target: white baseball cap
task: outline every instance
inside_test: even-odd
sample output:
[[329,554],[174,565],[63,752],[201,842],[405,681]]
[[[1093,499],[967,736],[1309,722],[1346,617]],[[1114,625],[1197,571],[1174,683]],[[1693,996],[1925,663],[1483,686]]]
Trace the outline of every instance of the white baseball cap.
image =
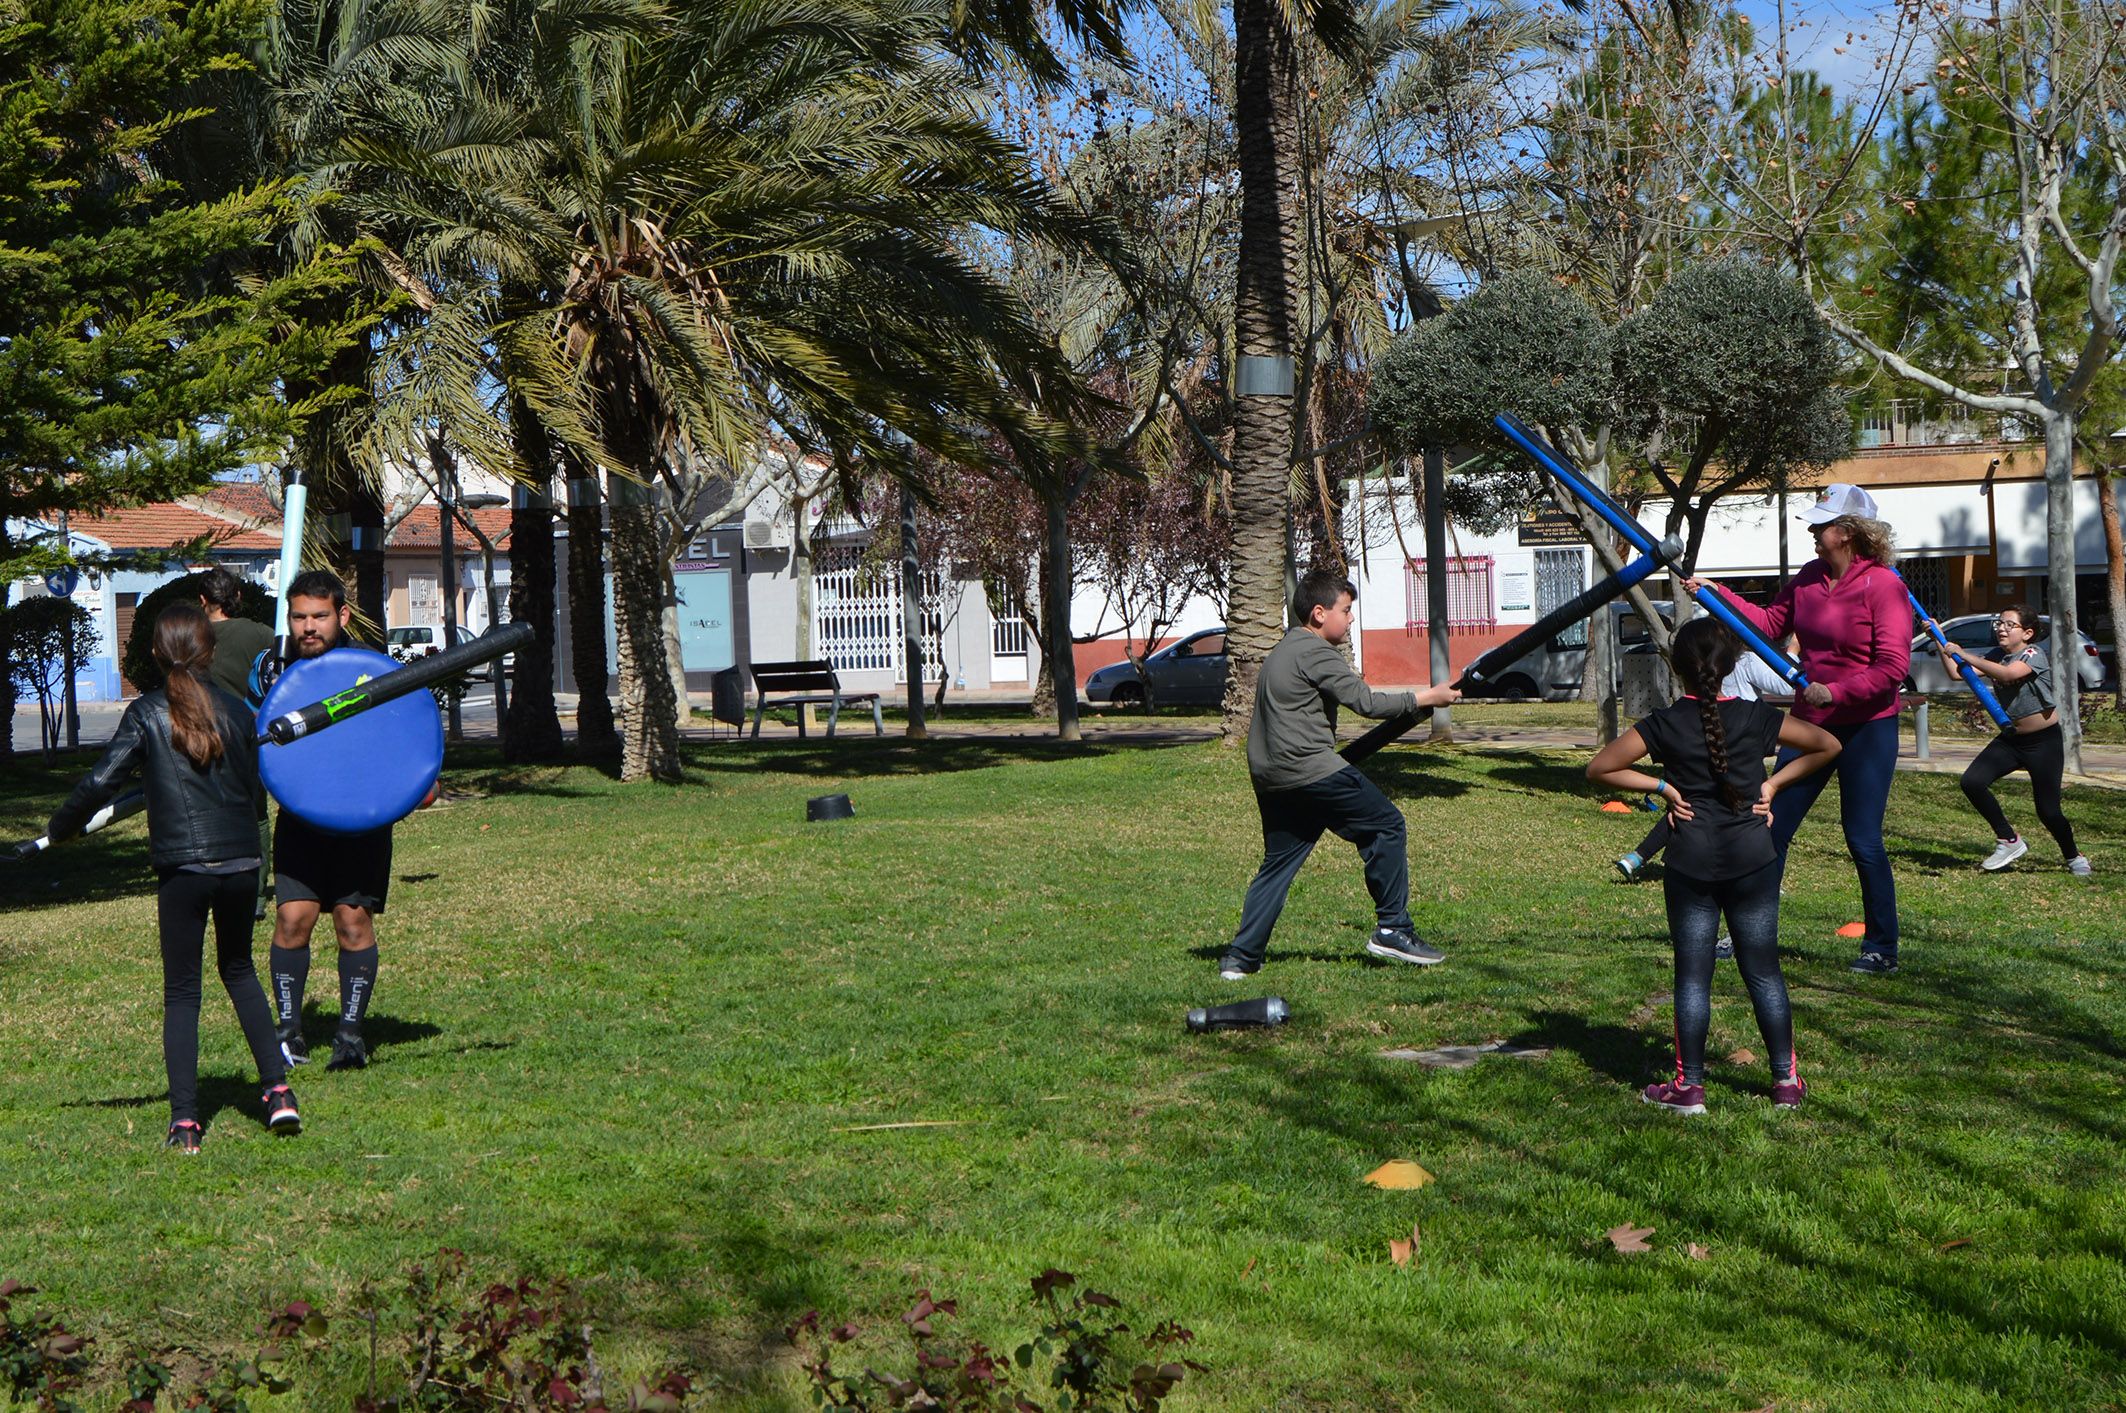
[[1811,525],[1825,524],[1842,516],[1850,515],[1870,519],[1880,519],[1876,503],[1869,493],[1857,486],[1846,483],[1834,483],[1826,488],[1817,503],[1796,518]]

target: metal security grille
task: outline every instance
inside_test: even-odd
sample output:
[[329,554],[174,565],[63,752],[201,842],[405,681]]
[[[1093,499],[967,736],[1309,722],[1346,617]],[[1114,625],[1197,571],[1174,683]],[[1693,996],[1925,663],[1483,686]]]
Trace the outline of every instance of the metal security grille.
[[[1539,618],[1571,600],[1585,589],[1585,557],[1581,549],[1539,549],[1535,552],[1536,608]],[[1584,646],[1587,641],[1587,621],[1583,619],[1560,634],[1559,641],[1570,646]]]
[[[1452,631],[1497,626],[1492,556],[1459,556],[1448,559],[1447,572],[1448,628]],[[1426,560],[1414,559],[1406,562],[1406,628],[1413,632],[1425,631],[1427,624]]]
[[1950,616],[1948,561],[1941,558],[1906,558],[1897,566],[1912,593],[1931,615]]
[[[839,672],[892,670],[895,681],[906,682],[898,567],[865,562],[862,546],[836,545],[819,554],[815,575],[815,629],[821,653]],[[924,681],[937,681],[943,677],[942,615],[935,606],[942,601],[941,584],[934,575],[926,574],[923,620]]]
[[1027,626],[1021,607],[1009,590],[1005,588],[1000,595],[1003,610],[992,622],[992,657],[1026,657],[1028,650]]

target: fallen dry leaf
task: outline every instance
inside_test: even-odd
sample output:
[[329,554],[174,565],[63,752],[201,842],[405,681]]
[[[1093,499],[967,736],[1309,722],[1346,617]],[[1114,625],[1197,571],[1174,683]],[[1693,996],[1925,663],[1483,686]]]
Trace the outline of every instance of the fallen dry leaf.
[[1626,1254],[1644,1252],[1651,1249],[1644,1239],[1655,1231],[1653,1227],[1639,1228],[1627,1223],[1606,1231],[1605,1235],[1617,1252]]
[[1937,1247],[1939,1251],[1944,1252],[1971,1245],[1974,1239],[1970,1238],[1959,1238],[1944,1243]]
[[1709,1259],[1710,1253],[1708,1248],[1701,1244],[1695,1243],[1689,1243],[1686,1248],[1688,1257],[1695,1261],[1701,1261]]
[[1420,1188],[1434,1180],[1432,1175],[1416,1163],[1405,1160],[1390,1160],[1365,1176],[1364,1182],[1383,1189],[1399,1190]]
[[1257,1263],[1257,1258],[1251,1256],[1245,1266],[1241,1274],[1243,1280],[1253,1271]]
[[1419,1224],[1413,1223],[1409,1241],[1391,1239],[1389,1243],[1391,1259],[1396,1266],[1400,1267],[1408,1265],[1421,1249],[1421,1237]]
[[1746,1066],[1755,1064],[1758,1058],[1753,1052],[1746,1048],[1738,1048],[1726,1057],[1729,1062],[1737,1065]]

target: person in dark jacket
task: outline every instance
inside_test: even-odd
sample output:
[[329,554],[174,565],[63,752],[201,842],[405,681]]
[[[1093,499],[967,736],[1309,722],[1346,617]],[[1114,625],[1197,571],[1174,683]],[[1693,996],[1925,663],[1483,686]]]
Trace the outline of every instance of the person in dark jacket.
[[164,1049],[172,1117],[167,1146],[196,1155],[204,1134],[197,1111],[198,1034],[204,937],[210,916],[215,927],[218,970],[258,1069],[267,1124],[274,1133],[293,1134],[301,1128],[296,1098],[285,1082],[284,1062],[251,953],[253,911],[260,865],[258,824],[266,802],[258,773],[252,713],[209,681],[216,644],[201,608],[185,602],[166,609],[155,623],[151,652],[166,674],[166,686],[132,701],[103,757],[50,819],[47,833],[54,844],[71,836],[137,772],[144,778],[151,862],[158,877],[158,914],[164,970]]
[[1337,649],[1350,634],[1356,586],[1335,570],[1314,570],[1301,580],[1296,609],[1304,616],[1269,653],[1260,670],[1247,754],[1264,836],[1264,859],[1244,899],[1240,925],[1220,962],[1221,978],[1239,981],[1261,969],[1269,938],[1295,876],[1324,832],[1333,832],[1359,847],[1378,922],[1365,950],[1384,961],[1433,965],[1445,955],[1416,936],[1408,910],[1408,851],[1405,818],[1381,790],[1337,753],[1334,712],[1341,705],[1367,717],[1386,718],[1459,700],[1460,693],[1447,684],[1415,692],[1374,692]]

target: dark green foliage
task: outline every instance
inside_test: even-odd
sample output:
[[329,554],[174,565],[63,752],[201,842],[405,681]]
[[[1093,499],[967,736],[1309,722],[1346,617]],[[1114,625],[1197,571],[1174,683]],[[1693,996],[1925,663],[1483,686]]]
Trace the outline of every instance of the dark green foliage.
[[1806,292],[1793,280],[1750,258],[1732,258],[1683,267],[1663,286],[1648,307],[1619,326],[1616,336],[1621,428],[1644,435],[1664,417],[1694,419],[1727,429],[1783,420],[1829,385],[1839,367],[1839,350]]
[[928,1289],[917,1290],[914,1304],[900,1317],[911,1347],[913,1367],[903,1377],[867,1367],[859,1374],[834,1369],[834,1347],[854,1342],[860,1332],[853,1323],[824,1329],[818,1311],[810,1311],[785,1333],[802,1354],[815,1405],[829,1413],[859,1413],[907,1407],[953,1410],[957,1413],[1038,1413],[1049,1407],[1092,1413],[1154,1413],[1189,1372],[1206,1372],[1196,1361],[1166,1357],[1194,1339],[1193,1333],[1171,1320],[1162,1321],[1140,1337],[1120,1318],[1121,1302],[1095,1289],[1079,1288],[1074,1274],[1051,1267],[1032,1279],[1033,1302],[1044,1316],[1042,1327],[1008,1357],[976,1341],[955,1349],[938,1339],[937,1321],[959,1314],[957,1301],[934,1299]]
[[1488,284],[1453,309],[1400,337],[1375,367],[1371,409],[1374,421],[1403,452],[1444,444],[1493,447],[1503,444],[1491,421],[1498,412],[1509,411],[1542,428],[1604,420],[1613,394],[1610,335],[1586,303],[1547,278],[1519,273]]
[[73,599],[44,595],[23,600],[10,608],[0,608],[1,628],[12,641],[11,681],[22,691],[38,699],[43,743],[47,752],[57,745],[62,728],[60,712],[63,699],[68,635],[72,637],[73,660],[77,666],[96,654],[102,643],[92,615]]
[[[207,572],[203,571],[176,578],[156,588],[139,602],[127,641],[122,647],[121,668],[126,679],[144,693],[161,688],[165,675],[151,653],[153,626],[163,611],[172,603],[198,601]],[[275,621],[276,600],[254,581],[242,578],[239,615],[269,626]]]

